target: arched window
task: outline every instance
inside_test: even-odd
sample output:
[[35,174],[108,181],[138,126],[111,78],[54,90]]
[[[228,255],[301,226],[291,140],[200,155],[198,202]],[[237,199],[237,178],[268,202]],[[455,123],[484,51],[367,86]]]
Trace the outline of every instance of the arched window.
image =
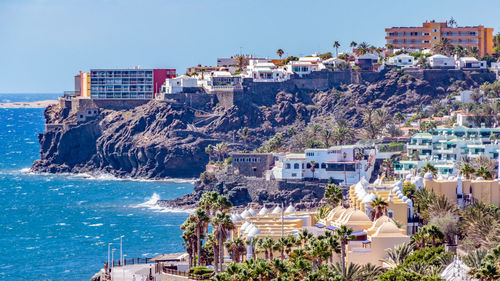
[[311,164],[309,163],[307,163],[306,166],[309,170],[311,168]]
[[326,169],[326,164],[325,163],[321,163],[321,169]]
[[300,169],[300,165],[297,163],[294,164],[294,169]]
[[286,163],[285,165],[285,169],[290,169],[291,167],[290,163]]

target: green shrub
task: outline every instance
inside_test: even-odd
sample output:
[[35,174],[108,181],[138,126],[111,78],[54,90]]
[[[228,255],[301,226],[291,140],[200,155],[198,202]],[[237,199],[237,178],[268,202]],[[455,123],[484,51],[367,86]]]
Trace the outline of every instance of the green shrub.
[[447,255],[453,255],[449,252],[446,252],[443,246],[438,247],[428,247],[416,250],[409,256],[405,260],[403,265],[406,266],[416,262],[422,262],[429,265],[433,265],[440,266],[439,257],[443,257]]
[[200,179],[203,184],[208,184],[214,181],[215,181],[216,178],[214,174],[207,171],[205,171],[200,175]]
[[403,194],[409,198],[412,198],[414,193],[416,192],[416,185],[412,184],[409,182],[405,182],[403,185]]
[[410,271],[405,268],[399,266],[394,269],[388,271],[377,278],[378,281],[433,281],[444,280],[437,276],[424,276],[414,272]]
[[213,269],[208,268],[205,266],[198,266],[194,267],[191,267],[189,271],[189,273],[196,275],[201,275],[203,276],[210,275],[213,273]]

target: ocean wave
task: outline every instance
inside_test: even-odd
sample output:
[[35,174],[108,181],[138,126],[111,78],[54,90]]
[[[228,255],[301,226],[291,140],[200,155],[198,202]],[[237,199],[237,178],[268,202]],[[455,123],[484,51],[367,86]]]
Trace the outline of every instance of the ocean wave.
[[161,199],[159,194],[155,192],[154,192],[152,196],[146,201],[142,203],[134,205],[131,207],[138,208],[147,208],[157,213],[194,213],[194,208],[193,210],[189,209],[173,208],[159,206],[157,203]]
[[96,227],[103,226],[103,223],[98,223],[96,224],[90,224],[87,226],[92,227]]
[[196,179],[179,179],[175,178],[153,179],[142,178],[122,177],[118,177],[114,175],[107,173],[102,173],[98,172],[94,173],[61,173],[55,174],[51,173],[39,172],[34,172],[29,168],[23,168],[19,170],[4,171],[9,174],[16,174],[18,173],[31,175],[54,176],[63,176],[73,178],[92,180],[103,181],[125,181],[148,182],[169,182],[182,184],[184,183],[191,184],[195,183]]

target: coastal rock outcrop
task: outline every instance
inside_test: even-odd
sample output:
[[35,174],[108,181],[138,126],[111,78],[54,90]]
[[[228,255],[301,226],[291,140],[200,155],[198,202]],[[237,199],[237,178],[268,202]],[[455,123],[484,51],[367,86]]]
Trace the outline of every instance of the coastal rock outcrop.
[[[299,122],[305,124],[317,118],[337,117],[349,120],[357,127],[362,126],[362,111],[368,107],[385,109],[389,114],[414,112],[416,108],[436,102],[460,88],[467,89],[495,78],[491,73],[470,74],[458,71],[417,72],[392,70],[384,73],[371,73],[363,80],[363,73],[352,73],[356,84],[333,83],[331,88],[321,90],[299,89],[295,83],[288,88],[259,85],[258,90],[246,91],[234,96],[231,101],[209,102],[198,108],[188,104],[154,100],[144,104],[135,105],[125,109],[111,109],[101,108],[98,116],[85,121],[77,120],[76,112],[60,104],[48,106],[45,111],[47,131],[39,135],[41,158],[33,163],[32,170],[36,172],[109,173],[121,177],[148,178],[164,178],[168,177],[187,178],[198,177],[210,159],[205,150],[207,145],[227,141],[232,148],[250,150],[258,147],[277,133],[285,131]],[[237,194],[234,198],[256,200],[256,194],[245,195],[244,190],[235,187],[225,191]],[[239,133],[242,127],[248,127],[250,137],[243,142]],[[274,195],[260,195],[264,203],[264,197]],[[325,72],[326,77],[331,74]]]
[[226,172],[218,172],[213,180],[208,182],[196,181],[193,192],[182,197],[170,200],[159,200],[158,205],[163,207],[191,209],[195,207],[202,194],[209,191],[216,191],[222,194],[226,194],[235,207],[244,207],[251,203],[253,206],[269,206],[282,203],[284,205],[292,204],[299,209],[313,208],[318,206],[323,197],[325,183],[313,182],[291,182],[269,181],[257,178],[250,178]]

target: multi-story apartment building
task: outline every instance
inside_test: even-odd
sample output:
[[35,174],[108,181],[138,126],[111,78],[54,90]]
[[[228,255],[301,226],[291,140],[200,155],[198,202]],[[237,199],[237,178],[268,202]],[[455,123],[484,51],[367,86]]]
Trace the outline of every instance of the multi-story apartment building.
[[175,69],[92,69],[90,72],[90,97],[93,99],[153,99],[156,93],[159,93],[163,84],[167,78],[173,78],[177,75]]
[[498,154],[499,144],[492,140],[492,135],[500,135],[500,128],[470,128],[458,127],[454,129],[436,129],[433,134],[425,133],[420,133],[416,134],[409,139],[407,146],[407,153],[411,160],[402,160],[395,164],[394,170],[396,175],[403,176],[415,173],[427,163],[431,163],[438,170],[438,174],[443,176],[448,175],[457,175],[458,169],[455,164],[464,157],[471,159],[476,158],[482,155],[496,161]]
[[390,44],[397,49],[401,48],[410,49],[428,49],[443,38],[447,38],[454,46],[459,45],[466,48],[477,47],[479,50],[479,55],[482,56],[493,53],[493,28],[488,28],[481,25],[477,26],[466,26],[462,27],[454,26],[449,26],[447,22],[441,22],[429,21],[423,23],[421,27],[394,27],[385,29],[386,35],[386,45]]
[[344,183],[345,185],[357,183],[361,178],[369,179],[373,170],[375,159],[375,149],[365,149],[361,147],[351,146],[334,146],[327,149],[306,149],[304,153],[286,153],[276,155],[275,165],[266,175],[266,179],[285,180],[294,180],[313,179],[326,181],[330,179],[337,183]]

